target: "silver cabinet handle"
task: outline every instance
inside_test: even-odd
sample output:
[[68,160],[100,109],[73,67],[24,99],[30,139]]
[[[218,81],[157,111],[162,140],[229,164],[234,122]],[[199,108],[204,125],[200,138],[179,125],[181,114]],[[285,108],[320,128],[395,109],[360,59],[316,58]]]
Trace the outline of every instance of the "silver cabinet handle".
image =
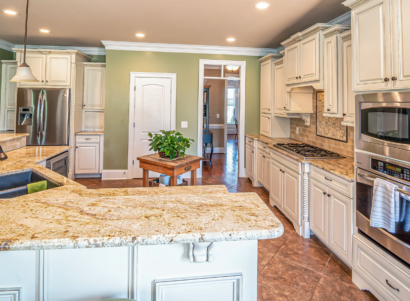
[[387,279],[386,280],[386,284],[391,288],[394,290],[397,290],[395,291],[399,292],[401,291],[397,288],[396,288],[389,283]]
[[330,179],[325,176],[325,179],[329,181],[332,181],[332,179]]

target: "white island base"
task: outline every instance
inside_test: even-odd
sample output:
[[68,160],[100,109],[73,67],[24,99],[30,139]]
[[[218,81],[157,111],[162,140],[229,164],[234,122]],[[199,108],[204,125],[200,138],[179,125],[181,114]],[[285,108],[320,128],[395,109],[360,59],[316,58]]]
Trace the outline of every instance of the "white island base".
[[101,300],[107,298],[129,298],[141,301],[257,301],[257,265],[258,243],[256,239],[247,241],[215,242],[208,248],[210,243],[196,244],[192,254],[192,244],[145,245],[125,247],[107,247],[84,249],[8,251],[0,252],[0,299],[16,301],[48,301]]

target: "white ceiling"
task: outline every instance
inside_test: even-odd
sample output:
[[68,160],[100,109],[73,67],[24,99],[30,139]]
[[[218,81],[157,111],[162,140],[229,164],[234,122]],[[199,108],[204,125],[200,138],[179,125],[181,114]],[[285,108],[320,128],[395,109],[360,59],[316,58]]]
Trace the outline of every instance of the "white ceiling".
[[[316,23],[325,23],[345,13],[349,9],[341,4],[344,0],[262,0],[271,4],[267,10],[259,10],[253,7],[259,0],[91,0],[30,0],[28,31],[28,44],[35,45],[102,47],[101,40],[182,44],[228,46],[268,48],[276,48],[291,35]],[[26,0],[0,0],[0,9],[10,9],[18,11],[20,15],[12,16],[0,12],[0,39],[16,44],[23,44],[25,11]],[[134,36],[138,32],[146,33],[146,37],[141,39]],[[50,29],[51,33],[45,34],[39,32],[40,28]],[[232,43],[225,41],[229,37],[235,37],[236,41]]]

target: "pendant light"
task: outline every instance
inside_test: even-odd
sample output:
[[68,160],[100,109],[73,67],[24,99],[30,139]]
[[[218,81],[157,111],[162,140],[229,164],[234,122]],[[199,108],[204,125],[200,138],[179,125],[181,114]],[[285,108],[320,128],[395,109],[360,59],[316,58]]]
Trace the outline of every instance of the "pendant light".
[[26,54],[27,34],[27,30],[28,14],[29,0],[27,0],[26,12],[25,29],[24,50],[23,62],[18,68],[16,72],[16,75],[9,81],[12,82],[38,82],[38,81],[34,76],[30,68],[26,63]]

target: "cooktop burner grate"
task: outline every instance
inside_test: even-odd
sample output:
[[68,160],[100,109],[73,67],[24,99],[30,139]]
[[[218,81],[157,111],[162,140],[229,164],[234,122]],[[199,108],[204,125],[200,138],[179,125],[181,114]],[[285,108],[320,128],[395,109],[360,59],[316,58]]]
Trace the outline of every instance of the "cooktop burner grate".
[[344,157],[334,152],[328,151],[324,149],[303,143],[277,143],[276,146],[288,152],[305,159],[340,159],[344,158]]

